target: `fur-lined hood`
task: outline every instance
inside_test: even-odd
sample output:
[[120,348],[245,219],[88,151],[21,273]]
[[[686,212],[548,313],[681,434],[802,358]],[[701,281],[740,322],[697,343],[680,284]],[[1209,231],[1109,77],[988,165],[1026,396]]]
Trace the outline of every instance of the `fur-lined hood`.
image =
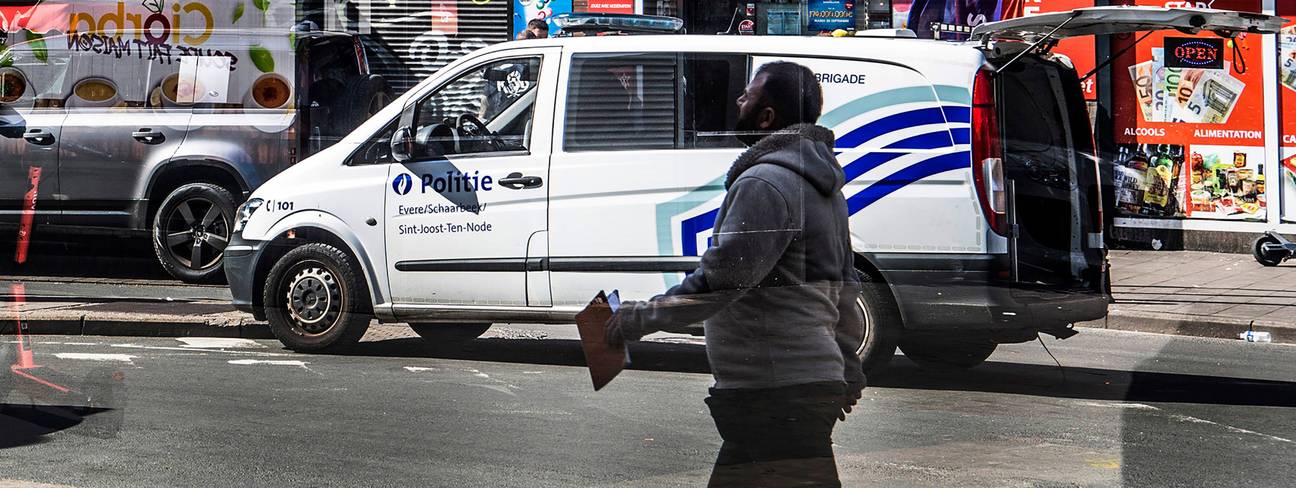
[[834,135],[831,130],[812,124],[797,124],[764,137],[737,158],[728,173],[725,183],[726,190],[747,170],[760,164],[775,164],[789,169],[806,179],[821,194],[827,195],[844,187],[844,174],[833,153]]

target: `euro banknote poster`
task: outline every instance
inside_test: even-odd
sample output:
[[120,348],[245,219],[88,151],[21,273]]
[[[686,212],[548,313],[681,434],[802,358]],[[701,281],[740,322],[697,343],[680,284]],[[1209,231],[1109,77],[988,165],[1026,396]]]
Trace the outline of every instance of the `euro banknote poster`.
[[[1146,154],[1130,159],[1126,184],[1130,191],[1117,193],[1117,206],[1123,216],[1237,220],[1266,220],[1268,203],[1265,196],[1264,149],[1266,138],[1264,120],[1265,87],[1263,41],[1260,35],[1243,35],[1217,43],[1218,35],[1207,32],[1195,35],[1174,31],[1156,31],[1144,38],[1142,33],[1115,35],[1111,42],[1115,53],[1134,45],[1113,63],[1112,79],[1114,140],[1122,147],[1155,149],[1142,151],[1130,150],[1131,155]],[[1212,8],[1254,12],[1260,12],[1260,0],[1215,0]],[[1165,0],[1138,0],[1127,3],[1145,6],[1165,7]],[[1134,181],[1134,173],[1143,173],[1142,183]],[[1163,164],[1167,160],[1175,160],[1179,164]]]

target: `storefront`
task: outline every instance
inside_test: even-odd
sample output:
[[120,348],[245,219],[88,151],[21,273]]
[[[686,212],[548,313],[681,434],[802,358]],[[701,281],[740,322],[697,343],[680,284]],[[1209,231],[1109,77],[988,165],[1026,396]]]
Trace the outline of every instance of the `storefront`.
[[362,33],[369,54],[371,69],[384,77],[397,94],[402,93],[459,57],[482,47],[511,39],[509,2],[472,0],[298,0],[298,18],[315,22],[325,29]]
[[[1296,106],[1287,84],[1296,85],[1296,69],[1283,67],[1276,54],[1281,50],[1289,61],[1293,37],[1289,29],[1282,41],[1275,36],[1245,35],[1225,40],[1211,33],[1191,35],[1170,31],[1112,37],[1109,51],[1117,55],[1111,66],[1109,100],[1102,100],[1111,118],[1108,130],[1097,135],[1108,138],[1112,192],[1115,217],[1111,236],[1116,244],[1162,248],[1244,252],[1264,230],[1296,231],[1296,210],[1296,175],[1284,168],[1282,156],[1291,156],[1279,146],[1289,146],[1292,121],[1281,124],[1279,105]],[[1213,0],[1212,8],[1273,14],[1273,4],[1258,0]],[[1170,7],[1165,0],[1128,0],[1129,5]]]

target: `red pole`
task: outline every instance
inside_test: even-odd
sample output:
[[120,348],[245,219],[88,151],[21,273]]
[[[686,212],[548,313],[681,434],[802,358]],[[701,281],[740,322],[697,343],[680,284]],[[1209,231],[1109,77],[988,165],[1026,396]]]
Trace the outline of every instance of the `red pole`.
[[20,220],[15,258],[16,263],[21,264],[26,261],[30,237],[32,231],[38,187],[41,173],[41,167],[30,167],[28,175],[31,187],[25,195],[23,200],[21,220]]

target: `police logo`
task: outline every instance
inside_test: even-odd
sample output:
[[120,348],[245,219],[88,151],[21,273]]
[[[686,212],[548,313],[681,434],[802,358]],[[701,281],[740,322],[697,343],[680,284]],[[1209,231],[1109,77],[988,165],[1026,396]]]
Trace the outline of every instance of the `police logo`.
[[400,195],[406,195],[412,190],[412,177],[408,174],[400,174],[395,177],[392,183],[392,187],[395,192]]

